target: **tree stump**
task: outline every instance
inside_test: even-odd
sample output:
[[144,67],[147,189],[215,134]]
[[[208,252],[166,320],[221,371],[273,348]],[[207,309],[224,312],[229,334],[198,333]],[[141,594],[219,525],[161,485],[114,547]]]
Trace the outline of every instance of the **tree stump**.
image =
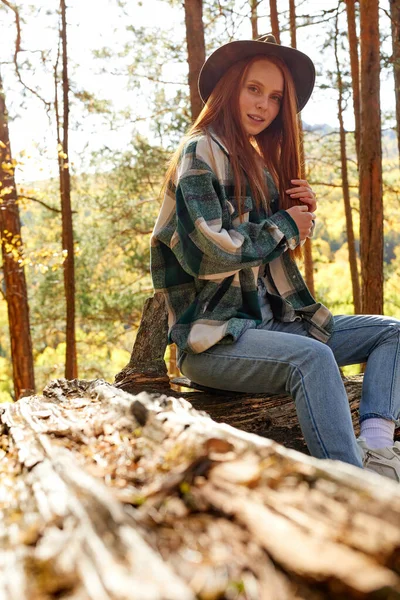
[[116,600],[132,599],[145,600],[294,600],[400,598],[400,486],[387,479],[338,462],[317,460],[287,449],[271,441],[214,421],[182,399],[161,395],[130,395],[103,381],[55,381],[49,384],[41,396],[32,396],[1,407],[0,467],[3,540],[0,562],[0,597],[5,600],[46,600],[58,598]]
[[167,344],[168,325],[164,297],[159,293],[146,300],[143,311],[141,321],[129,362],[115,378],[115,384],[124,389],[128,389],[132,393],[136,393],[145,389],[155,391],[163,391],[169,388],[169,379],[164,357]]

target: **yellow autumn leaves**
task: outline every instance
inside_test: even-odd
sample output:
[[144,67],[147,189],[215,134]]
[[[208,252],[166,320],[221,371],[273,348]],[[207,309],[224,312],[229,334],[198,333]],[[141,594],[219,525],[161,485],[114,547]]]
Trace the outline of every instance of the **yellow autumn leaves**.
[[[60,159],[63,161],[67,161],[68,157],[68,155],[63,151],[63,147],[62,144],[58,144],[57,149],[59,159]],[[62,162],[62,168],[65,169],[69,169],[69,163],[67,162]]]

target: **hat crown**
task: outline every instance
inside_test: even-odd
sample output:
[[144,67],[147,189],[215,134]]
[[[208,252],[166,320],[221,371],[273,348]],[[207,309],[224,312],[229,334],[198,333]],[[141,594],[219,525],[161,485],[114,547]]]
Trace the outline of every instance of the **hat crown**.
[[257,41],[270,43],[277,44],[275,36],[271,34],[267,34],[260,36],[257,40]]

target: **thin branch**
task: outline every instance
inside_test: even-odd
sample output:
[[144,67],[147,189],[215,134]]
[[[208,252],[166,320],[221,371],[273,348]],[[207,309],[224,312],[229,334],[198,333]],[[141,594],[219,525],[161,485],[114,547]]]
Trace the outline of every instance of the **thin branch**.
[[392,23],[393,21],[393,19],[390,13],[383,7],[379,7],[379,8],[388,18]]
[[[158,79],[155,77],[148,75],[143,74],[135,73],[135,77],[142,78],[152,82],[157,83],[168,85],[175,85],[182,86],[186,84],[186,82],[182,81],[166,81]],[[127,76],[126,75],[125,73],[120,73],[112,72],[112,74]]]
[[116,235],[121,236],[122,236],[128,233],[134,232],[142,235],[146,235],[151,234],[154,228],[152,227],[151,229],[147,230],[142,230],[136,227],[133,226],[129,228],[121,231]]
[[[60,57],[60,53],[61,37],[59,36],[58,42],[56,62],[54,66],[54,105],[56,120],[57,137],[57,141],[58,147],[62,146],[61,142],[61,138],[60,129],[61,129],[60,122],[59,108],[58,95],[58,66]],[[58,163],[59,161],[59,154],[58,156]],[[60,180],[60,186],[61,184],[61,178]]]
[[[339,135],[339,131],[337,130],[333,130],[331,131],[321,135],[318,137],[313,139],[313,142],[319,142],[326,137],[329,137],[335,135]],[[312,131],[306,129],[305,132],[305,133],[309,134],[313,134],[317,132],[318,131],[317,129],[311,130]]]
[[[43,201],[37,198],[32,197],[24,195],[18,195],[17,197],[18,201],[20,199],[24,199],[36,202],[40,204],[49,210],[53,211],[54,212],[61,213],[61,210],[53,207],[47,204]],[[78,211],[71,211],[76,213]]]
[[391,192],[395,194],[398,197],[400,194],[400,189],[397,189],[393,187],[393,186],[389,184],[384,181],[383,182],[383,186],[386,190]]
[[23,87],[29,91],[34,95],[45,105],[48,115],[48,117],[51,108],[51,104],[41,97],[39,93],[35,90],[29,87],[22,79],[18,64],[18,54],[21,50],[21,33],[20,20],[19,13],[17,7],[13,5],[7,0],[0,0],[3,4],[13,11],[15,15],[16,26],[17,30],[17,35],[16,39],[14,56],[13,60],[15,67],[16,73],[19,81]]
[[141,117],[139,117],[129,122],[132,124],[142,121],[145,121],[149,119],[153,119],[157,116],[161,115],[165,113],[171,112],[171,107],[169,106],[167,107],[159,110],[154,113],[147,116]]
[[14,64],[17,64],[17,57],[18,53],[21,49],[21,31],[19,14],[17,8],[11,4],[8,0],[1,0],[4,5],[5,5],[13,11],[15,15],[16,26],[17,30],[17,35],[15,47],[14,58],[13,60]]
[[[310,179],[309,183],[313,185],[317,185],[335,188],[342,188],[342,184],[336,184],[324,182],[312,181]],[[358,189],[358,185],[349,185],[349,188],[354,188]]]

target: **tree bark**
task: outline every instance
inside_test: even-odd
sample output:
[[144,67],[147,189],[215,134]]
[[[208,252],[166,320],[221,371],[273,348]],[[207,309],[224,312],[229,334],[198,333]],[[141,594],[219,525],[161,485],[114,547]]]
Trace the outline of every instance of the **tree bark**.
[[[315,296],[314,273],[314,268],[312,254],[312,242],[310,238],[307,238],[303,248],[305,279],[308,288],[309,288],[311,295]],[[296,24],[296,15],[295,0],[290,0],[289,5],[289,19],[290,25],[291,45],[293,48],[297,48]],[[301,113],[298,116],[299,137],[300,143],[300,149],[301,178],[306,180],[304,141],[304,135],[301,117]]]
[[289,21],[291,40],[291,45],[293,48],[297,48],[297,43],[296,20],[296,11],[295,0],[289,0]]
[[60,181],[60,186],[62,217],[62,246],[65,256],[63,265],[64,271],[64,284],[66,303],[66,352],[65,375],[69,380],[78,376],[75,330],[75,280],[73,224],[72,215],[68,135],[69,131],[69,100],[68,96],[69,90],[67,46],[66,0],[60,0],[60,7],[62,24],[60,33],[62,42],[62,69],[63,119],[62,128],[63,138],[61,143],[59,118],[57,119],[58,139],[58,157]]
[[270,17],[272,32],[275,38],[277,43],[280,44],[280,33],[278,13],[277,8],[277,4],[276,0],[269,0],[270,12]]
[[399,598],[398,549],[400,545],[400,497],[397,483],[336,461],[321,461],[286,449],[271,441],[216,423],[182,399],[143,393],[133,397],[102,381],[56,380],[46,387],[42,396],[35,396],[4,407],[0,413],[3,548],[0,587],[3,599],[60,597],[123,600],[133,595],[141,600],[185,600],[226,598],[268,600],[298,600]]
[[34,392],[35,386],[31,335],[30,327],[28,297],[24,266],[24,260],[19,211],[17,201],[17,193],[14,176],[14,167],[11,150],[8,125],[8,115],[6,107],[1,75],[0,73],[0,225],[5,297],[7,304],[13,375],[14,394],[16,399],[20,397]]
[[188,78],[190,93],[190,97],[192,120],[195,121],[203,108],[203,104],[199,94],[197,84],[199,75],[201,68],[205,61],[205,51],[204,28],[202,17],[203,4],[202,0],[184,0],[185,13],[186,39],[187,44],[189,73]]
[[169,388],[169,380],[167,368],[165,364],[164,357],[167,344],[168,332],[167,312],[163,295],[158,293],[151,298],[147,299],[143,311],[141,321],[129,362],[115,377],[115,384],[119,387],[132,393],[137,393],[143,389],[154,391],[164,391]]
[[359,67],[358,44],[358,40],[356,28],[355,3],[355,0],[345,0],[346,4],[348,31],[348,35],[350,54],[351,77],[352,81],[353,103],[353,107],[355,122],[355,142],[357,158],[357,163],[359,163],[360,145],[361,112],[360,109],[360,82]]
[[379,11],[378,0],[364,0],[360,3],[361,57],[361,112],[360,157],[359,171],[360,177],[360,239],[361,261],[362,291],[362,313],[383,314],[383,222],[381,124],[380,119],[380,79],[379,30]]
[[[304,271],[305,281],[309,290],[311,295],[315,297],[314,272],[314,267],[312,255],[312,240],[309,238],[307,238],[303,247]],[[300,144],[301,168],[301,178],[306,179],[305,163],[304,154],[304,133],[302,127],[301,117],[299,114],[299,122]]]
[[399,160],[400,162],[400,0],[390,0],[391,24],[392,38],[393,60],[393,67],[395,86],[396,117]]
[[341,168],[343,197],[345,210],[347,241],[351,276],[354,311],[357,315],[361,313],[361,306],[360,287],[355,244],[352,215],[352,211],[350,199],[347,164],[346,136],[343,119],[343,84],[338,54],[338,38],[339,34],[338,27],[338,15],[336,21],[335,41],[334,44],[337,76],[338,96],[338,112],[340,139]]
[[252,38],[253,40],[257,40],[260,36],[259,37],[258,26],[258,18],[257,11],[259,0],[250,0],[251,14]]

